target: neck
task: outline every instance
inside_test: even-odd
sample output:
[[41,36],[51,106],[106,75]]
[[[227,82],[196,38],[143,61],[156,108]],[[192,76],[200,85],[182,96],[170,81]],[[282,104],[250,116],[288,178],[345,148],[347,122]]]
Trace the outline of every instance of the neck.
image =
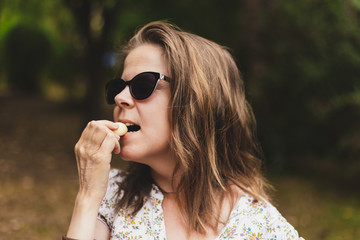
[[152,177],[155,182],[160,189],[161,189],[163,193],[167,194],[168,193],[175,193],[176,189],[176,174],[175,176],[175,180],[173,175],[174,169],[171,171],[168,170],[164,172],[160,171],[157,170],[152,168],[151,171]]
[[150,161],[146,161],[148,162],[151,169],[151,174],[153,179],[156,184],[163,192],[164,193],[174,193],[176,190],[177,183],[176,179],[176,175],[174,175],[177,160],[176,159],[174,155],[170,150],[169,152],[160,156],[155,157],[157,158]]

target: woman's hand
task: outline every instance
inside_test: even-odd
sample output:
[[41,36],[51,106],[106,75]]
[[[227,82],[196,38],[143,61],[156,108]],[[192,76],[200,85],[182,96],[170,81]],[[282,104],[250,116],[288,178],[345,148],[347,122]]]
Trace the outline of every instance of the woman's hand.
[[[79,191],[76,200],[71,221],[67,234],[68,237],[78,239],[94,239],[96,229],[98,210],[102,200],[106,193],[112,152],[116,154],[120,153],[119,136],[112,131],[118,129],[118,124],[110,121],[103,120],[99,121],[92,121],[87,125],[75,147],[75,152],[78,170],[79,180]],[[104,232],[102,239],[108,239],[109,232]],[[100,237],[98,232],[97,237]]]
[[79,192],[82,196],[96,200],[101,201],[106,192],[108,180],[108,176],[110,169],[110,164],[112,156],[112,151],[116,154],[120,153],[119,136],[112,131],[119,127],[116,123],[104,120],[99,121],[92,121],[88,123],[75,147],[75,152],[78,170],[79,180]]

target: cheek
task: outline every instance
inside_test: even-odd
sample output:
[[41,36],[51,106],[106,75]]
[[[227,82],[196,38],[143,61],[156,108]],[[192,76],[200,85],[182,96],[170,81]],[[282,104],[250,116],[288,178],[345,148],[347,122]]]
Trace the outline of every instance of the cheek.
[[156,124],[159,129],[161,129],[161,134],[160,132],[162,139],[166,142],[168,142],[170,140],[171,134],[170,124],[168,116],[168,111],[165,111],[161,113],[161,115],[162,117],[158,119],[158,123]]
[[170,136],[170,128],[168,106],[164,102],[160,102],[160,103],[156,105],[152,108],[147,110],[145,114],[146,114],[147,126],[151,126],[151,130],[153,134],[157,134],[163,136],[161,137],[165,137]]

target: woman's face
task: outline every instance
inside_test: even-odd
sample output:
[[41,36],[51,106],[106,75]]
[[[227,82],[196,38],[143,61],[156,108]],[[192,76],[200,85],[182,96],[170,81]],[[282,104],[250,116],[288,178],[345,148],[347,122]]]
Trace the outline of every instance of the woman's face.
[[[114,120],[122,122],[135,124],[140,126],[140,130],[133,132],[129,132],[120,138],[121,151],[120,155],[123,160],[139,162],[150,165],[151,161],[166,158],[170,156],[169,145],[171,135],[168,114],[168,109],[170,97],[170,86],[168,82],[160,80],[154,92],[149,98],[142,100],[136,100],[131,95],[128,86],[115,97]],[[166,66],[162,48],[154,44],[144,44],[132,50],[125,59],[122,77],[125,81],[129,81],[135,76],[140,73],[148,71],[161,73],[166,76],[170,77]]]

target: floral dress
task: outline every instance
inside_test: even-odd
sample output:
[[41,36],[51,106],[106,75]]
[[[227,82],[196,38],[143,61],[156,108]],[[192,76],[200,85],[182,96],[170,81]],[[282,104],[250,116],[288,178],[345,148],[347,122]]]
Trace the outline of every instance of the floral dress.
[[[115,212],[115,198],[118,188],[118,183],[123,179],[120,175],[120,170],[112,169],[109,175],[109,185],[105,196],[99,209],[98,219],[104,222],[110,229],[112,240],[135,239],[158,240],[156,239],[166,240],[166,235],[164,217],[162,207],[163,195],[157,186],[153,185],[150,195],[146,200],[141,210],[134,216],[123,210],[119,212]],[[254,202],[252,197],[248,195],[244,195],[240,199],[232,211],[228,222],[219,235],[215,240],[225,239],[248,240],[292,240],[294,239],[303,240],[303,238],[299,237],[297,232],[281,215],[274,206],[267,202]]]

